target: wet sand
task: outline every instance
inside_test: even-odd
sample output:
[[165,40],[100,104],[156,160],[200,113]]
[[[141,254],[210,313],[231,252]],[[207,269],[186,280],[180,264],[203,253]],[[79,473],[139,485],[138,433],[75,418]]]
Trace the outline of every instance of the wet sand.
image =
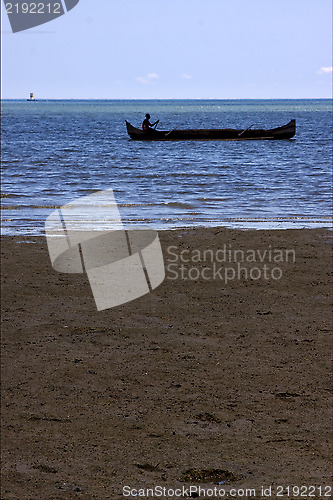
[[[59,274],[51,268],[45,239],[36,237],[2,237],[2,499],[26,500],[87,499],[121,499],[123,487],[140,488],[160,486],[169,488],[225,482],[224,489],[253,487],[259,499],[262,486],[314,485],[325,486],[331,483],[332,452],[331,417],[332,298],[330,285],[332,232],[324,230],[242,231],[213,228],[159,232],[167,269],[165,281],[150,294],[116,308],[97,312],[86,276]],[[223,250],[260,250],[263,262],[242,263],[249,273],[246,280],[244,268],[237,277],[237,262],[221,262]],[[212,249],[221,261],[215,263],[222,271],[213,277],[212,262],[192,262],[205,249]],[[269,261],[277,248],[283,250],[281,262]],[[191,279],[181,279],[180,263],[184,265],[183,276]],[[227,272],[228,280],[224,280],[226,267],[235,269]],[[261,269],[266,266],[266,278]]]

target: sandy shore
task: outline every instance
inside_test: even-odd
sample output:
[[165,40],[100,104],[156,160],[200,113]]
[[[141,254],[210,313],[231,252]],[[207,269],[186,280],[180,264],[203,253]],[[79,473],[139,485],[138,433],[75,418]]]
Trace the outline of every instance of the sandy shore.
[[[324,230],[240,231],[213,228],[159,233],[168,271],[165,280],[153,293],[113,309],[97,312],[86,276],[59,274],[51,268],[45,238],[2,237],[3,292],[2,299],[2,499],[26,500],[87,499],[121,499],[123,487],[142,488],[160,486],[168,488],[224,482],[223,488],[256,488],[256,498],[261,498],[261,486],[296,485],[326,486],[331,480],[331,379],[330,367],[332,351],[331,325],[330,250],[332,232]],[[256,261],[243,263],[249,273],[246,280],[244,269],[238,274],[236,262],[223,262],[222,250],[255,251]],[[205,248],[213,250],[216,265],[223,270],[213,276],[213,262],[196,261]],[[210,268],[203,277],[203,267]],[[266,277],[262,269],[266,263]]]

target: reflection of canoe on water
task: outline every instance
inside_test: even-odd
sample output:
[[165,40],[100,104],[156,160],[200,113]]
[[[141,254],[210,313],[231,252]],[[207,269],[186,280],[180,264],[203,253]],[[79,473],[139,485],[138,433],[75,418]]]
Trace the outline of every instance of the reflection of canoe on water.
[[287,125],[272,129],[252,129],[251,126],[246,129],[192,129],[182,130],[174,129],[170,131],[163,131],[151,129],[147,132],[134,127],[127,121],[126,122],[127,131],[130,137],[135,140],[147,140],[145,141],[160,140],[250,140],[259,139],[257,140],[268,139],[290,139],[296,134],[296,122],[293,118]]

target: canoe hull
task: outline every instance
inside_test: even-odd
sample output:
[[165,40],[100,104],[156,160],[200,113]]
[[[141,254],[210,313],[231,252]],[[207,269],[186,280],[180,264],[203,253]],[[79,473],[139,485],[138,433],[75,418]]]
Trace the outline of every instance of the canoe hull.
[[151,130],[147,132],[134,127],[126,120],[126,124],[128,135],[134,140],[154,141],[181,140],[251,140],[274,139],[290,139],[296,134],[296,124],[295,120],[291,120],[289,123],[281,127],[267,130],[261,129],[250,129],[246,130],[228,129],[195,129],[179,130],[177,129],[169,131]]

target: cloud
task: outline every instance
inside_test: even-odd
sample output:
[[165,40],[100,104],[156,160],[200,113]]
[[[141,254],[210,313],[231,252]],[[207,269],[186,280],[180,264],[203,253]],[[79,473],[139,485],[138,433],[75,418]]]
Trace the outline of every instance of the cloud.
[[181,75],[182,80],[183,79],[188,79],[186,80],[192,79],[192,76],[188,74],[184,73]]
[[332,66],[328,67],[330,66],[326,67],[321,67],[318,71],[317,73],[320,74],[329,74],[333,72],[333,68]]
[[140,77],[142,76],[137,77],[136,80],[137,81],[142,84],[145,85],[154,83],[159,77],[156,73],[149,73],[144,77]]

